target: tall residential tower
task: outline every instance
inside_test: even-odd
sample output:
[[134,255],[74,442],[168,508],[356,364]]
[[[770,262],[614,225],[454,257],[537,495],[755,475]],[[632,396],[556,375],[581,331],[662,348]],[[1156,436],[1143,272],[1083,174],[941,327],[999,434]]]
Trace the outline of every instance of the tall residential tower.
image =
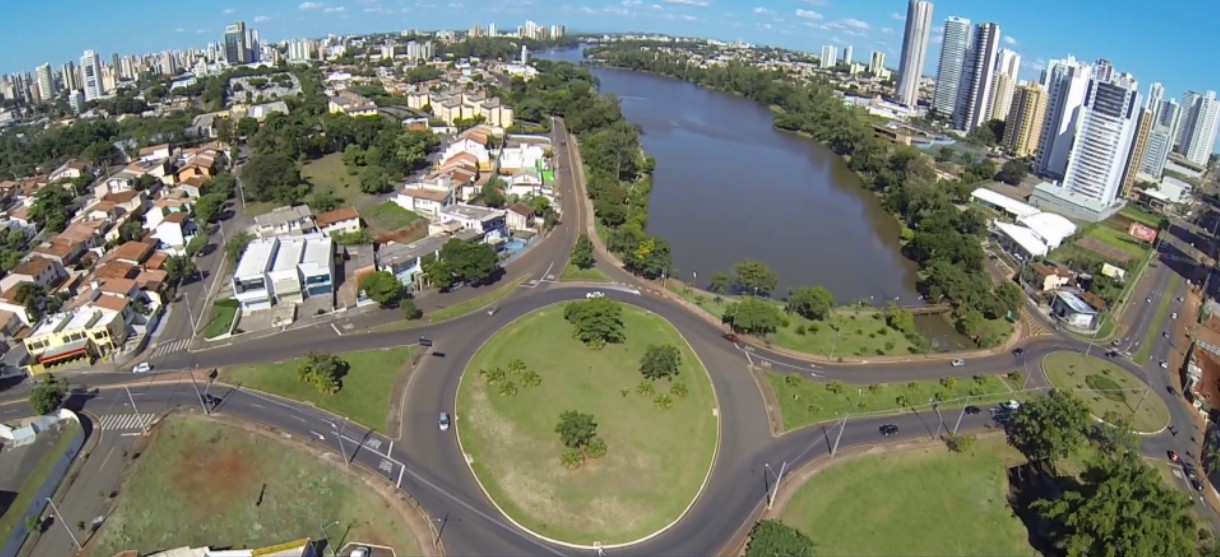
[[1115,75],[1111,67],[1102,71],[1088,82],[1087,91],[1082,107],[1079,124],[1071,150],[1062,188],[1077,197],[1091,210],[1099,212],[1112,205],[1121,189],[1140,119],[1138,84],[1130,75]]
[[1091,67],[1070,56],[1063,60],[1052,60],[1045,71],[1044,85],[1048,95],[1047,109],[1039,144],[1039,152],[1034,166],[1036,174],[1054,179],[1064,178],[1068,163],[1068,156],[1073,143],[1091,73]]
[[898,102],[909,107],[917,106],[919,86],[926,57],[932,23],[933,6],[931,2],[924,0],[910,0],[908,8],[895,95]]
[[958,90],[958,101],[953,117],[953,127],[959,130],[970,131],[984,123],[988,119],[995,72],[995,61],[1000,48],[1000,26],[991,22],[975,25],[971,42],[966,54],[966,60]]
[[98,99],[105,95],[105,90],[101,65],[99,57],[94,50],[85,50],[80,60],[81,67],[82,87],[85,93],[85,100],[90,101]]
[[960,17],[952,16],[946,19],[932,103],[933,107],[940,116],[951,117],[956,111],[959,85],[971,36],[971,21]]

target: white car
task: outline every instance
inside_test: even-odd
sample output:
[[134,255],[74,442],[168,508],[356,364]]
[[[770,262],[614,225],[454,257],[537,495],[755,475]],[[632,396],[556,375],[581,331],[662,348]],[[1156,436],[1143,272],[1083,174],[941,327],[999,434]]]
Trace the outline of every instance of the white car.
[[1014,411],[1020,408],[1021,404],[1015,400],[1011,400],[1001,404],[1002,407],[1010,411]]
[[965,365],[965,361],[962,359],[956,359],[951,362],[951,363],[953,367],[961,367]]
[[136,365],[132,370],[133,373],[145,373],[150,372],[152,369],[151,363],[143,362]]
[[1175,311],[1174,313],[1171,313],[1171,319],[1175,319],[1175,321],[1178,317],[1178,315]]
[[601,291],[594,291],[586,294],[586,298],[589,299],[600,298],[605,297],[605,293]]
[[1160,361],[1159,364],[1162,369],[1167,369],[1167,362],[1163,361]]
[[445,412],[441,412],[439,416],[438,426],[441,431],[446,431],[450,428],[451,420],[449,414]]

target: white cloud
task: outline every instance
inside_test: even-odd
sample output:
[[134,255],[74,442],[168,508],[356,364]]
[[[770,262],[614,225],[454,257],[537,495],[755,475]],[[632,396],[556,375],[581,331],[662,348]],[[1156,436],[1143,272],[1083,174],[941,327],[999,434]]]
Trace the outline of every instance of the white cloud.
[[269,21],[272,19],[270,16],[258,15],[260,16],[257,16],[252,20],[256,23],[260,23]]
[[830,3],[826,0],[798,0],[798,1],[814,6],[826,6]]
[[763,7],[757,7],[753,9],[753,14],[764,15],[771,15],[775,13],[771,10]]
[[843,20],[843,24],[849,27],[859,30],[867,30],[871,29],[870,25],[863,21],[857,19],[851,18]]
[[881,30],[882,33],[888,35],[892,34],[895,32],[893,28],[887,27],[883,27]]
[[1010,46],[1016,46],[1019,44],[1018,40],[1011,36],[1005,36],[1003,39],[1004,43]]
[[695,7],[709,7],[709,2],[702,0],[664,0],[666,3],[683,5]]
[[650,4],[649,8],[655,11],[662,11],[666,8],[658,4]]
[[810,10],[798,9],[794,12],[796,16],[803,19],[815,20],[823,20],[823,15],[817,12]]
[[866,33],[859,31],[849,29],[844,31],[846,35],[854,37],[866,37],[867,35]]
[[236,8],[226,8],[228,9],[223,10],[223,14],[226,15],[231,15],[237,12]]
[[689,14],[683,14],[679,16],[681,20],[690,21],[697,21],[698,18],[696,16]]
[[892,12],[890,15],[890,18],[897,21],[905,21],[905,17],[901,14],[896,12]]
[[196,32],[198,34],[204,34],[208,32],[208,30],[206,29],[197,29]]
[[773,29],[771,24],[764,23],[758,25],[761,29],[765,30],[769,30]]
[[641,6],[643,4],[643,0],[622,0],[621,5],[628,8]]
[[175,31],[177,33],[184,33],[186,29],[182,28],[176,28]]
[[324,13],[341,13],[346,11],[345,7],[340,6],[338,7],[328,7],[324,9]]
[[325,4],[321,2],[316,2],[309,1],[301,3],[298,7],[298,9],[303,11],[314,10],[320,9],[325,7]]

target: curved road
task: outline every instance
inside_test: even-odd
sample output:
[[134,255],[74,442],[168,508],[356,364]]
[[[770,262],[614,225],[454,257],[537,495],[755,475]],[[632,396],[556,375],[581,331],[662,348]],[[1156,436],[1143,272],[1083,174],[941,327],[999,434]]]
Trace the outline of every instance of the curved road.
[[[1059,335],[1028,340],[1022,357],[1007,353],[969,360],[960,368],[935,360],[885,364],[814,364],[756,347],[739,346],[722,339],[723,331],[669,299],[642,294],[624,285],[572,286],[543,281],[508,298],[493,316],[480,312],[454,321],[407,330],[344,335],[328,324],[304,328],[255,342],[202,351],[174,353],[160,361],[157,369],[202,369],[293,357],[312,351],[336,352],[413,344],[423,335],[434,341],[433,351],[445,354],[425,357],[413,371],[402,402],[401,430],[394,439],[373,433],[313,407],[217,383],[197,386],[222,400],[214,411],[264,424],[311,439],[384,476],[420,502],[437,524],[447,550],[452,555],[593,555],[594,551],[552,546],[510,525],[486,499],[463,460],[453,432],[439,432],[435,422],[440,411],[452,411],[459,377],[483,341],[515,319],[548,304],[580,299],[593,288],[662,316],[682,332],[709,371],[721,405],[722,442],[708,486],[685,517],[670,530],[648,542],[607,551],[613,555],[714,555],[746,529],[764,503],[770,479],[764,463],[774,468],[785,462],[791,470],[828,453],[841,431],[840,448],[873,444],[881,439],[876,428],[885,422],[900,425],[900,438],[930,437],[958,421],[960,412],[945,410],[943,421],[927,406],[888,417],[864,417],[841,424],[819,424],[773,438],[763,397],[746,365],[752,362],[780,373],[815,374],[818,379],[864,384],[1024,371],[1029,387],[1046,387],[1039,364],[1043,355],[1058,350],[1105,350]],[[78,390],[127,384],[141,413],[200,405],[192,383],[156,383],[153,375],[133,383],[129,373],[82,375]],[[1189,430],[1191,417],[1178,399],[1167,394],[1168,374],[1156,364],[1168,355],[1169,339],[1158,338],[1145,369],[1125,360],[1114,361],[1147,381],[1151,395],[1162,397],[1171,410],[1173,422]],[[1171,288],[1171,274],[1185,258],[1167,258],[1165,263],[1149,270],[1150,293],[1136,292],[1135,296],[1180,296],[1182,287]],[[125,389],[101,388],[74,397],[74,403],[85,409],[128,407]],[[1128,330],[1128,345],[1141,340],[1155,320],[1155,304],[1140,301]],[[1145,452],[1162,455],[1170,448],[1186,455],[1192,447],[1185,438],[1164,434],[1144,437]],[[960,416],[963,431],[995,427],[987,413]],[[23,404],[29,383],[0,394],[0,405]],[[1191,251],[1172,239],[1161,248],[1165,256],[1181,256]],[[632,280],[617,268],[598,263],[613,278],[627,284]],[[579,166],[567,148],[561,174]],[[577,230],[587,227],[585,210],[575,209]],[[565,242],[575,234],[564,232]]]

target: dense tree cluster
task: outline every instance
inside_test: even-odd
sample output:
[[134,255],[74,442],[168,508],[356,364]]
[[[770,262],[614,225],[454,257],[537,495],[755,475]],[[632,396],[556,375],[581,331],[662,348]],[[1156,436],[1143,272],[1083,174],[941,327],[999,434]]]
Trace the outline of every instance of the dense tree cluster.
[[482,243],[471,243],[455,238],[449,240],[442,248],[439,257],[424,265],[423,272],[431,284],[443,290],[447,290],[457,284],[478,285],[494,282],[501,273],[498,257],[492,246]]
[[573,336],[592,349],[599,349],[610,343],[622,343],[626,339],[622,308],[617,301],[607,298],[601,297],[582,301],[570,302],[564,307],[564,319],[573,325]]
[[599,222],[610,230],[606,237],[607,247],[621,257],[628,271],[649,278],[659,278],[667,273],[671,264],[670,248],[667,242],[646,232],[651,186],[649,176],[656,163],[644,154],[639,141],[639,129],[624,117],[618,100],[610,95],[598,95],[596,79],[587,70],[567,64],[539,60],[539,76],[529,82],[514,78],[508,92],[518,120],[546,124],[550,115],[562,116],[569,130],[579,137],[582,160],[587,168],[587,189]]
[[800,531],[778,520],[770,519],[758,521],[751,530],[744,557],[813,557],[814,542]]
[[[908,255],[924,267],[919,286],[924,295],[934,301],[944,299],[955,304],[958,327],[984,345],[998,340],[985,337],[984,318],[1002,317],[1006,313],[983,267],[984,256],[979,241],[985,230],[985,218],[976,210],[960,211],[954,204],[966,201],[968,190],[940,185],[930,159],[913,148],[895,145],[874,135],[871,120],[861,110],[845,105],[831,84],[819,78],[805,81],[785,72],[736,62],[703,68],[690,63],[685,56],[660,52],[645,43],[621,43],[591,51],[596,60],[614,66],[672,76],[715,89],[731,92],[775,109],[774,125],[781,129],[805,134],[839,154],[849,158],[849,166],[862,177],[866,187],[875,193],[904,226]],[[993,165],[987,177],[996,172]]]

